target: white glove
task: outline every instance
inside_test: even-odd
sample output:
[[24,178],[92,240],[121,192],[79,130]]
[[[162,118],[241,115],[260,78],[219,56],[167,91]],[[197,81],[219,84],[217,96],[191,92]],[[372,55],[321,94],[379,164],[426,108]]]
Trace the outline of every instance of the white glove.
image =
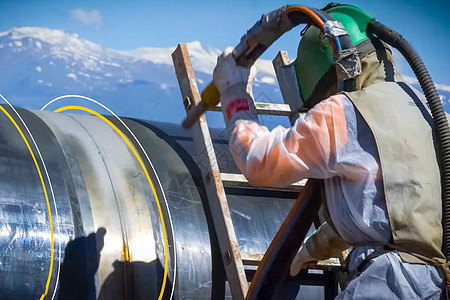
[[[304,241],[292,263],[290,272],[291,276],[295,276],[299,272],[301,268],[306,268],[315,265],[318,261],[334,257],[342,257],[342,252],[351,246],[341,238],[337,232],[333,229],[331,225],[325,222],[305,241]],[[313,258],[310,253],[315,253]]]
[[290,273],[291,277],[297,275],[302,268],[306,268],[315,265],[318,261],[319,260],[315,258],[310,255],[307,249],[305,241],[300,248],[293,261],[291,264]]
[[217,65],[214,70],[213,77],[213,81],[218,90],[221,95],[221,99],[222,109],[229,134],[232,132],[235,126],[235,121],[239,119],[253,120],[257,120],[256,110],[253,99],[252,86],[256,73],[254,68],[248,68],[237,65],[233,55],[232,57],[233,48],[228,48],[217,58]]
[[232,53],[234,49],[231,47],[227,47],[223,52],[217,59],[217,64],[214,70],[213,77],[213,81],[221,95],[224,94],[228,88],[236,84],[243,84],[251,90],[252,85],[255,78],[256,73],[254,67],[248,68],[237,65]]
[[315,257],[320,260],[328,259],[332,257],[341,257],[343,251],[351,247],[347,242],[345,242],[329,223],[325,222],[307,239],[305,243],[305,247],[309,250],[310,253],[314,253]]

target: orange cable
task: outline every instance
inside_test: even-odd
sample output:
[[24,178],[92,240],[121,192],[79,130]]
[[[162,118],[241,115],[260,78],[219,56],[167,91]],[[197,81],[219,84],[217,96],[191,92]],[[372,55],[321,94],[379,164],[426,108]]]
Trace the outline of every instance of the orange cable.
[[293,6],[289,6],[286,8],[286,12],[289,14],[296,11],[301,12],[310,17],[318,26],[322,31],[323,29],[324,23],[321,18],[310,9],[307,7],[299,5],[291,5]]
[[[314,21],[321,31],[323,31],[324,23],[322,19],[315,13],[310,9],[307,7],[299,5],[291,5],[286,8],[286,13],[289,14],[293,12],[300,12],[310,17],[312,21]],[[336,42],[333,40],[331,43],[331,45],[334,53],[336,50]]]

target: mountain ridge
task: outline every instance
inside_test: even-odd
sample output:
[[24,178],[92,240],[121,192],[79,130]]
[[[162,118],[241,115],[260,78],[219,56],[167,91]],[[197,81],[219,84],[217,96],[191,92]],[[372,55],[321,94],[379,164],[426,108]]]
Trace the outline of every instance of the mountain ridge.
[[[142,47],[131,50],[117,50],[106,48],[84,39],[77,34],[58,30],[36,27],[16,27],[8,31],[0,33],[0,69],[5,71],[0,74],[0,92],[13,104],[31,109],[39,109],[47,102],[59,96],[67,94],[79,94],[98,100],[120,115],[131,117],[179,123],[185,114],[181,104],[180,94],[172,62],[171,55],[175,47],[160,48],[152,47]],[[212,73],[220,50],[204,46],[198,41],[187,43],[199,90],[203,89],[212,79]],[[254,93],[257,101],[281,103],[282,99],[277,84],[271,61],[258,59],[256,66],[258,74],[254,84]],[[439,84],[441,97],[447,106],[450,98],[450,86]],[[418,86],[414,78],[406,78],[408,82]]]

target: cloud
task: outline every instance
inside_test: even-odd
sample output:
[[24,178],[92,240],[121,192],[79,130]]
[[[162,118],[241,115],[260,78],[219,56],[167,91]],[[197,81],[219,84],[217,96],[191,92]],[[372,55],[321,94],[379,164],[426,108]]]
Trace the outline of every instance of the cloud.
[[438,91],[439,90],[449,92],[450,92],[450,85],[439,84],[435,84],[435,85]]
[[78,21],[86,25],[90,26],[99,27],[103,25],[103,22],[102,17],[99,11],[94,9],[94,10],[89,11],[81,9],[75,9],[70,11],[70,15],[71,19]]
[[[450,92],[450,85],[445,84],[441,84],[435,83],[435,86],[438,92],[440,91],[449,92]],[[419,83],[416,77],[412,77],[404,75],[402,75],[405,82],[411,84],[415,84],[419,85]]]

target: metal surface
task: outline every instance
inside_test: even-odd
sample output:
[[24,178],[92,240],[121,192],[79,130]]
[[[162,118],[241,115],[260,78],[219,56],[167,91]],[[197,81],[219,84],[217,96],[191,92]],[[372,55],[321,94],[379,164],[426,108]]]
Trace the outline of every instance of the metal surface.
[[291,263],[307,235],[309,230],[315,219],[322,203],[321,194],[323,190],[323,181],[316,179],[310,179],[305,187],[300,194],[293,207],[287,216],[265,254],[261,264],[256,273],[253,279],[246,299],[276,299],[285,293],[286,286],[286,281],[290,280],[289,271]]
[[[138,161],[122,137],[99,117],[68,113],[18,111],[36,141],[48,172],[51,183],[46,179],[44,168],[30,137],[22,125],[18,123],[37,158],[49,197],[49,205],[53,223],[53,264],[46,299],[82,299],[79,295],[92,296],[88,299],[158,299],[164,274],[165,248],[160,216],[155,197]],[[212,247],[202,201],[205,196],[201,176],[204,166],[200,162],[190,131],[186,131],[174,124],[155,124],[124,119],[125,123],[137,138],[152,162],[153,168],[145,162],[159,200],[166,227],[168,250],[167,283],[162,299],[203,299],[210,299],[212,290]],[[35,300],[43,296],[49,278],[52,248],[48,208],[38,173],[27,147],[14,125],[4,114],[0,114],[0,265],[0,299]],[[293,204],[293,199],[271,196],[265,191],[248,190],[245,195],[237,193],[228,196],[231,217],[235,226],[237,242],[249,261],[257,259],[264,253]],[[219,165],[224,172],[234,173],[238,170],[229,152],[226,138],[222,130],[213,130],[211,134]],[[134,139],[118,121],[108,118],[126,135],[141,157],[145,156]],[[6,108],[16,120],[14,112]],[[231,297],[228,290],[226,298]]]
[[[85,197],[77,197],[78,201],[86,211],[80,211],[82,216],[91,215],[93,228],[83,228],[86,234],[94,232],[101,228],[105,228],[104,245],[101,251],[97,278],[99,287],[109,286],[97,291],[100,299],[110,299],[113,295],[129,293],[130,287],[134,284],[123,275],[138,269],[132,265],[136,262],[148,264],[140,269],[156,269],[159,264],[164,264],[164,253],[157,257],[156,242],[162,240],[157,234],[160,221],[158,215],[153,206],[156,200],[140,166],[136,158],[131,155],[129,147],[113,128],[97,117],[89,116],[74,116],[62,114],[42,113],[37,113],[49,126],[53,131],[66,152],[70,152],[70,156],[77,161],[79,173],[75,177],[85,182],[81,192]],[[160,278],[149,279],[146,285],[155,294],[159,294]],[[125,277],[123,281],[116,278],[120,277]],[[144,270],[138,272],[148,272]]]
[[[48,299],[52,298],[55,287],[59,278],[60,258],[63,254],[64,246],[75,232],[69,195],[73,192],[70,176],[65,170],[67,166],[60,148],[53,140],[50,132],[44,123],[27,111],[19,110],[27,122],[37,143],[42,145],[40,149],[44,160],[48,169],[55,198],[52,198],[49,183],[43,174],[49,200],[48,205],[39,176],[37,168],[24,141],[18,131],[4,113],[0,113],[0,179],[0,283],[1,299],[38,299],[45,294],[45,290],[48,283]],[[40,171],[44,173],[44,167],[39,160],[38,153],[24,127],[19,121],[19,127],[24,134],[25,139],[30,143],[31,149],[36,157]],[[48,211],[51,211],[53,226],[53,252],[51,241],[52,237]],[[16,116],[12,110],[6,109],[11,116]]]

